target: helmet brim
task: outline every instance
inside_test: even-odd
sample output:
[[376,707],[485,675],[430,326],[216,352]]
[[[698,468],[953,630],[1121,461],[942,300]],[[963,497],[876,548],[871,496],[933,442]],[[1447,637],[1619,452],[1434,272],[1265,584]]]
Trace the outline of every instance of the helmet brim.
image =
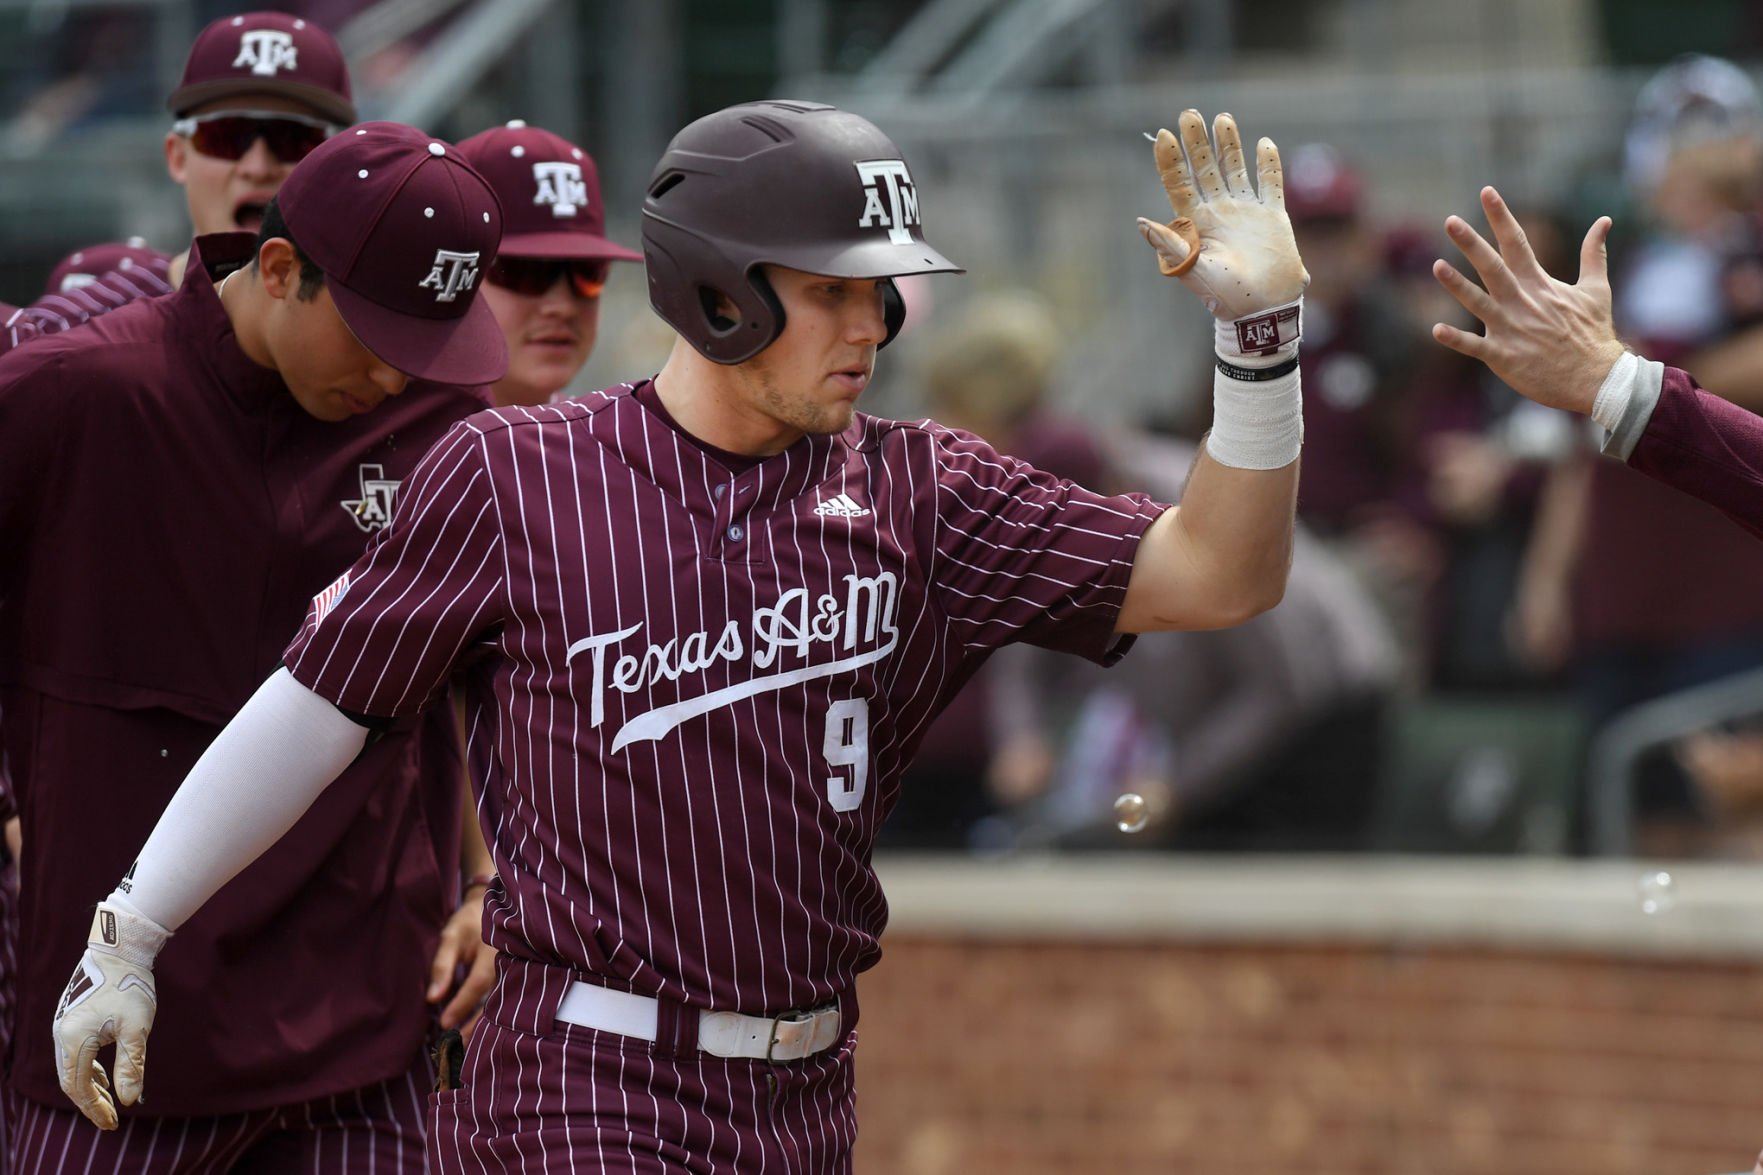
[[830,248],[824,243],[793,247],[785,246],[765,250],[757,262],[777,265],[823,276],[862,279],[871,279],[933,273],[965,273],[964,269],[921,240],[915,238],[906,244],[884,240],[868,241]]

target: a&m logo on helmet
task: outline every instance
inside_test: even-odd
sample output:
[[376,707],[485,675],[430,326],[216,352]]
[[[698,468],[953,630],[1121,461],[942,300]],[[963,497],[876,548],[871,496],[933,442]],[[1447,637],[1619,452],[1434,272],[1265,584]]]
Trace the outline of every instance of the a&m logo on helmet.
[[582,176],[581,166],[573,161],[534,162],[533,169],[537,190],[533,203],[537,205],[551,205],[554,218],[574,217],[579,209],[588,203],[587,188]]
[[475,251],[469,253],[438,249],[430,272],[419,284],[419,288],[435,288],[437,302],[453,302],[460,292],[469,290],[473,287],[478,271],[479,252]]
[[276,29],[253,29],[242,34],[239,52],[233,63],[233,68],[249,67],[253,75],[273,78],[280,69],[293,70],[297,69],[297,51],[290,33]]
[[907,226],[921,223],[915,187],[903,159],[856,162],[855,166],[865,189],[865,205],[858,227],[887,227],[891,243],[912,244],[913,238]]

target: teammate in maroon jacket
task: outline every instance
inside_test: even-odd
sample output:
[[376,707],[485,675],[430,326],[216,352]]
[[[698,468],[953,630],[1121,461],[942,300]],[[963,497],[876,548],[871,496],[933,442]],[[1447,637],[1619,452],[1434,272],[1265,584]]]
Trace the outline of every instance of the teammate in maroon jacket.
[[1232,625],[1279,600],[1290,556],[1301,418],[1295,362],[1304,273],[1281,202],[1278,152],[1261,140],[1256,191],[1233,120],[1186,113],[1154,150],[1178,220],[1139,226],[1160,257],[1218,316],[1217,423],[1178,511],[1139,495],[1104,497],[1000,455],[973,435],[856,412],[877,355],[904,320],[893,277],[957,268],[922,238],[918,191],[897,147],[860,117],[816,104],[765,101],[708,115],[677,135],[650,181],[643,228],[652,302],[680,337],[659,376],[557,404],[475,415],[429,452],[371,552],[319,596],[278,671],[195,767],[122,886],[104,902],[54,1025],[65,1090],[96,1121],[116,1115],[99,1048],[117,1041],[116,1101],[139,1097],[157,948],[224,880],[274,841],[365,743],[364,719],[400,721],[425,710],[457,671],[466,676],[479,807],[500,873],[486,907],[486,938],[503,952],[499,981],[465,1057],[461,1084],[431,1101],[431,1160],[438,1170],[847,1171],[856,1128],[852,1079],[857,974],[876,963],[887,907],[868,861],[877,826],[896,801],[899,776],[933,715],[994,648],[1022,639],[1110,663],[1144,630]]
[[[258,240],[242,232],[199,237],[183,287],[0,358],[0,707],[4,748],[26,828],[19,1011],[28,1026],[54,1014],[77,931],[114,869],[123,869],[198,755],[272,668],[310,599],[381,530],[424,449],[478,409],[506,361],[500,330],[476,294],[476,276],[493,258],[501,223],[494,193],[450,148],[409,127],[371,122],[330,140],[288,178]],[[437,720],[395,726],[354,761],[287,839],[221,892],[164,956],[159,981],[171,1021],[152,1100],[115,1133],[101,1133],[64,1102],[51,1039],[38,1029],[18,1034],[9,1085],[20,1113],[12,1150],[17,1170],[421,1170],[428,968],[455,892],[460,776],[453,716],[437,707]]]
[[1459,217],[1448,218],[1445,230],[1483,280],[1479,286],[1445,261],[1435,262],[1434,273],[1459,302],[1485,325],[1481,336],[1440,323],[1432,330],[1436,341],[1482,361],[1502,380],[1537,403],[1589,415],[1605,429],[1604,451],[1649,476],[1710,503],[1763,538],[1763,418],[1700,389],[1689,374],[1628,352],[1615,334],[1606,256],[1610,218],[1598,218],[1583,240],[1579,281],[1573,286],[1553,279],[1539,266],[1515,218],[1495,189],[1483,188],[1480,200],[1497,244],[1491,244]]

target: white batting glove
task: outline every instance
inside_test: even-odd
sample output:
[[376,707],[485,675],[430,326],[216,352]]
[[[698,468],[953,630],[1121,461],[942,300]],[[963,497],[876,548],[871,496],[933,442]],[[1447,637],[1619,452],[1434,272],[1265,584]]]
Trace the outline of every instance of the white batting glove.
[[[103,1130],[114,1130],[118,1123],[116,1103],[132,1106],[142,1095],[145,1045],[156,1012],[156,994],[152,963],[170,933],[152,920],[120,904],[115,894],[97,907],[88,947],[70,980],[53,1018],[60,1087],[86,1117]],[[96,1055],[108,1043],[116,1042],[114,1102],[109,1080]]]
[[1257,155],[1259,193],[1249,179],[1239,132],[1231,114],[1219,114],[1214,121],[1215,151],[1201,114],[1190,108],[1179,117],[1180,139],[1166,129],[1160,130],[1154,144],[1154,158],[1176,218],[1166,225],[1141,217],[1137,223],[1142,235],[1157,252],[1161,272],[1177,277],[1197,295],[1219,322],[1218,349],[1222,357],[1266,355],[1297,341],[1300,300],[1308,280],[1283,203],[1283,175],[1277,148],[1269,138],[1258,140]]

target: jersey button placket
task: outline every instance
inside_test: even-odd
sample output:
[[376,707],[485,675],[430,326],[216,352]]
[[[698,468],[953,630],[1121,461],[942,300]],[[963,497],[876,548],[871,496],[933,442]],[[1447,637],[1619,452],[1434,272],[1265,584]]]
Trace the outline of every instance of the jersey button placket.
[[717,536],[718,557],[744,562],[744,552],[736,547],[747,538],[747,528],[737,517],[740,492],[735,484],[717,481],[710,489],[714,505],[714,532]]

